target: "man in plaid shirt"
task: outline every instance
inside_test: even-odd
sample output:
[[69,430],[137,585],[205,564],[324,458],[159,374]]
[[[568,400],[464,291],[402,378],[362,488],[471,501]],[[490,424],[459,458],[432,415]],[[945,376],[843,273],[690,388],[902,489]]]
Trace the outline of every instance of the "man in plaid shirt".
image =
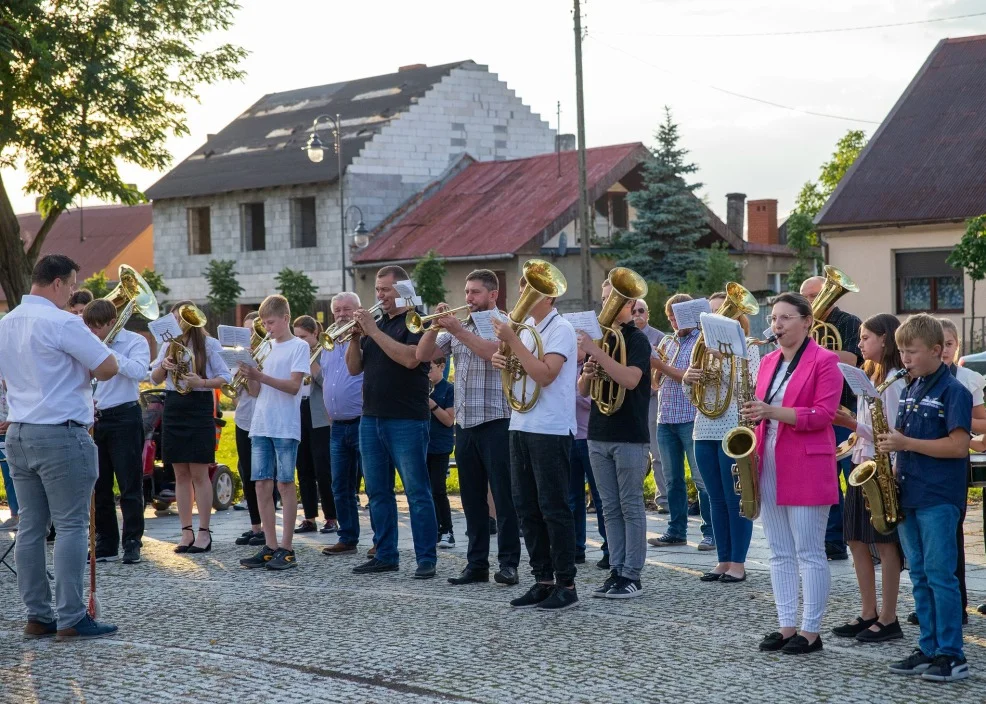
[[[418,343],[417,358],[422,361],[430,361],[437,357],[453,357],[454,364],[455,457],[459,475],[460,495],[466,519],[468,540],[467,565],[459,577],[449,578],[449,583],[458,585],[489,581],[489,552],[490,534],[487,486],[492,491],[497,516],[498,558],[500,569],[493,577],[497,583],[512,585],[518,584],[517,568],[520,558],[520,537],[517,517],[513,502],[510,475],[508,426],[511,410],[501,386],[501,373],[489,362],[500,343],[480,337],[471,319],[464,324],[453,316],[437,318]],[[491,270],[481,269],[468,274],[465,286],[465,298],[471,312],[494,310],[498,294],[498,279]],[[444,310],[449,307],[442,303],[436,310]]]
[[681,380],[690,363],[691,354],[701,332],[696,328],[679,329],[671,305],[692,300],[688,294],[675,294],[665,303],[665,312],[675,332],[663,346],[667,362],[652,358],[651,365],[660,372],[658,397],[658,443],[667,484],[668,502],[670,517],[667,532],[659,538],[648,539],[649,544],[658,547],[686,545],[688,501],[684,462],[686,456],[698,491],[702,525],[703,538],[698,550],[711,550],[715,547],[710,518],[710,504],[695,458],[692,434],[696,409],[685,394]]

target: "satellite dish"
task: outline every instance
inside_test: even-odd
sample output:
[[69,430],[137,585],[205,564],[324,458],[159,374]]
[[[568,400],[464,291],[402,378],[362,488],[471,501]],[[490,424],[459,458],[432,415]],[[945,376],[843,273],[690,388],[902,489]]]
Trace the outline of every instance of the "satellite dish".
[[565,257],[567,253],[567,233],[563,232],[559,235],[558,250],[559,256]]

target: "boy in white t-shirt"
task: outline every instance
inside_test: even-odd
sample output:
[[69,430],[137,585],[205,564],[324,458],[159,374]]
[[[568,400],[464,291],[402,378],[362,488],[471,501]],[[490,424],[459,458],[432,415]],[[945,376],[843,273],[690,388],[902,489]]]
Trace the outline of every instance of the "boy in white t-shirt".
[[[576,410],[577,341],[574,327],[554,309],[554,298],[544,298],[531,308],[527,324],[535,328],[542,340],[543,360],[531,351],[534,346],[532,337],[526,329],[518,336],[508,324],[492,319],[497,336],[508,345],[528,375],[527,388],[531,389],[533,381],[542,387],[537,402],[527,413],[512,412],[509,428],[509,443],[511,474],[515,506],[536,583],[526,594],[510,602],[513,607],[559,611],[578,605],[575,587],[575,538],[574,517],[568,502],[571,444],[577,430]],[[492,358],[492,364],[502,370],[506,364],[506,357],[498,352]],[[527,283],[521,279],[521,291]]]
[[[256,397],[250,429],[251,453],[251,475],[254,480],[263,531],[267,542],[255,556],[239,561],[242,567],[281,570],[297,567],[292,541],[297,512],[297,497],[295,485],[296,458],[301,435],[300,410],[303,379],[310,369],[308,344],[293,335],[288,301],[281,295],[267,296],[260,306],[259,315],[272,341],[272,349],[264,361],[264,371],[241,364],[240,369],[247,380],[249,394]],[[278,545],[273,491],[275,480],[282,499],[283,516],[282,541]]]

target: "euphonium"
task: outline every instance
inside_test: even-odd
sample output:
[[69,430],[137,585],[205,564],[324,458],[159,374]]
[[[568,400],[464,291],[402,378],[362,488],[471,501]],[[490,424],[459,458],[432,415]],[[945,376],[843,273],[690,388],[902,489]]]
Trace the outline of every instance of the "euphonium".
[[[425,316],[421,316],[418,312],[413,309],[409,310],[406,316],[406,326],[411,333],[416,334],[429,330],[431,326],[425,324],[441,317],[452,315],[458,318],[457,313],[470,308],[469,304],[467,304],[451,309]],[[459,318],[460,322],[465,322],[469,317],[467,314],[466,318]]]
[[835,326],[827,322],[827,318],[836,302],[847,293],[860,291],[858,285],[843,272],[830,265],[826,265],[823,270],[825,281],[821,290],[812,303],[812,313],[814,321],[810,334],[817,344],[825,349],[833,351],[841,351],[843,342],[840,334]]
[[[902,518],[899,506],[899,492],[892,470],[889,453],[883,453],[876,450],[874,459],[864,462],[855,468],[848,478],[848,484],[862,489],[866,506],[871,515],[870,521],[876,531],[884,535],[891,534]],[[870,404],[873,438],[891,432],[885,413],[882,397],[883,391],[907,373],[907,369],[900,369],[877,387],[878,397],[865,400]]]
[[[732,470],[735,493],[740,496],[740,515],[753,521],[759,516],[761,499],[759,479],[758,460],[756,449],[756,437],[753,428],[755,424],[745,420],[740,413],[738,427],[731,430],[723,437],[722,444],[723,452],[735,461]],[[750,372],[748,359],[738,359],[734,356],[732,360],[732,366],[739,365],[736,393],[737,406],[741,409],[744,404],[755,400],[755,386]],[[748,340],[748,346],[760,341]]]
[[[647,283],[639,274],[625,267],[616,267],[610,271],[608,279],[611,286],[610,295],[602,307],[598,320],[602,333],[602,338],[596,342],[606,355],[613,358],[622,365],[626,365],[626,345],[621,330],[612,324],[628,301],[643,298],[647,292]],[[625,388],[614,383],[598,365],[596,376],[590,381],[589,396],[595,401],[600,412],[605,415],[612,415],[621,407],[625,397]]]
[[[271,349],[269,336],[260,318],[256,317],[253,321],[250,344],[251,356],[257,364],[258,369],[262,369],[263,363]],[[238,370],[230,383],[222,385],[221,392],[230,399],[235,399],[241,388],[246,383],[246,379]]]
[[[185,377],[195,369],[195,356],[193,350],[176,339],[171,339],[169,343],[168,356],[176,366],[170,373],[174,389],[183,395],[193,391],[185,382]],[[178,323],[183,335],[193,328],[200,328],[206,325],[207,319],[203,312],[194,304],[189,303],[181,305],[177,310]]]
[[[689,366],[701,369],[703,374],[699,381],[691,385],[689,392],[692,404],[704,415],[710,418],[717,418],[724,414],[729,407],[736,379],[735,365],[730,367],[730,378],[723,395],[722,390],[722,361],[709,351],[704,342],[704,334],[700,334],[692,350]],[[726,287],[726,299],[715,313],[736,320],[743,314],[754,315],[759,311],[759,305],[753,295],[739,283],[729,282]],[[714,389],[715,393],[714,399],[710,402],[706,399],[706,394],[709,389]]]
[[[662,362],[673,366],[681,349],[680,343],[677,347],[673,356],[669,359],[667,349],[667,345],[673,340],[674,332],[670,335],[665,335],[658,344],[656,349],[656,353],[658,357]],[[651,380],[652,386],[660,387],[667,379],[667,375],[662,375],[658,369],[653,369],[651,373]]]
[[159,309],[156,297],[152,289],[134,268],[122,263],[118,270],[119,284],[108,294],[104,298],[112,303],[117,311],[117,318],[116,322],[103,341],[107,346],[111,345],[135,311],[148,320],[156,320],[159,316]]
[[[531,335],[535,345],[535,354],[540,360],[544,357],[542,340],[535,327],[524,323],[531,308],[546,297],[556,298],[564,294],[567,289],[567,282],[562,272],[547,261],[532,258],[523,265],[523,275],[527,282],[516,304],[509,314],[509,323],[512,329],[519,334],[523,330],[527,330]],[[517,357],[511,352],[508,344],[502,342],[498,351],[508,359],[505,368],[501,370],[501,384],[505,395],[512,409],[522,413],[530,411],[535,405],[540,394],[540,385],[535,383],[528,398],[528,375]],[[517,382],[521,383],[520,398],[516,395],[514,387]]]

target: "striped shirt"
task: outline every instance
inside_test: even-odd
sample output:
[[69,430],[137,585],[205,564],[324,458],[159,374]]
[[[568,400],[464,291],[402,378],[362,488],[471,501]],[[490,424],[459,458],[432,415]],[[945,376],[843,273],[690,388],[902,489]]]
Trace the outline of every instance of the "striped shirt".
[[[665,376],[661,381],[659,392],[659,399],[657,423],[662,424],[680,424],[694,422],[696,410],[685,393],[682,384]],[[696,328],[683,337],[677,335],[669,336],[670,340],[664,345],[669,360],[673,360],[672,367],[684,371],[689,367],[691,352],[701,332]]]
[[[456,424],[463,428],[471,428],[490,421],[511,417],[511,409],[503,392],[500,371],[492,366],[492,363],[475,354],[468,346],[446,330],[437,335],[436,345],[446,357],[452,357],[455,369],[454,392],[454,411]],[[470,320],[462,324],[465,330],[478,336],[477,327]]]

